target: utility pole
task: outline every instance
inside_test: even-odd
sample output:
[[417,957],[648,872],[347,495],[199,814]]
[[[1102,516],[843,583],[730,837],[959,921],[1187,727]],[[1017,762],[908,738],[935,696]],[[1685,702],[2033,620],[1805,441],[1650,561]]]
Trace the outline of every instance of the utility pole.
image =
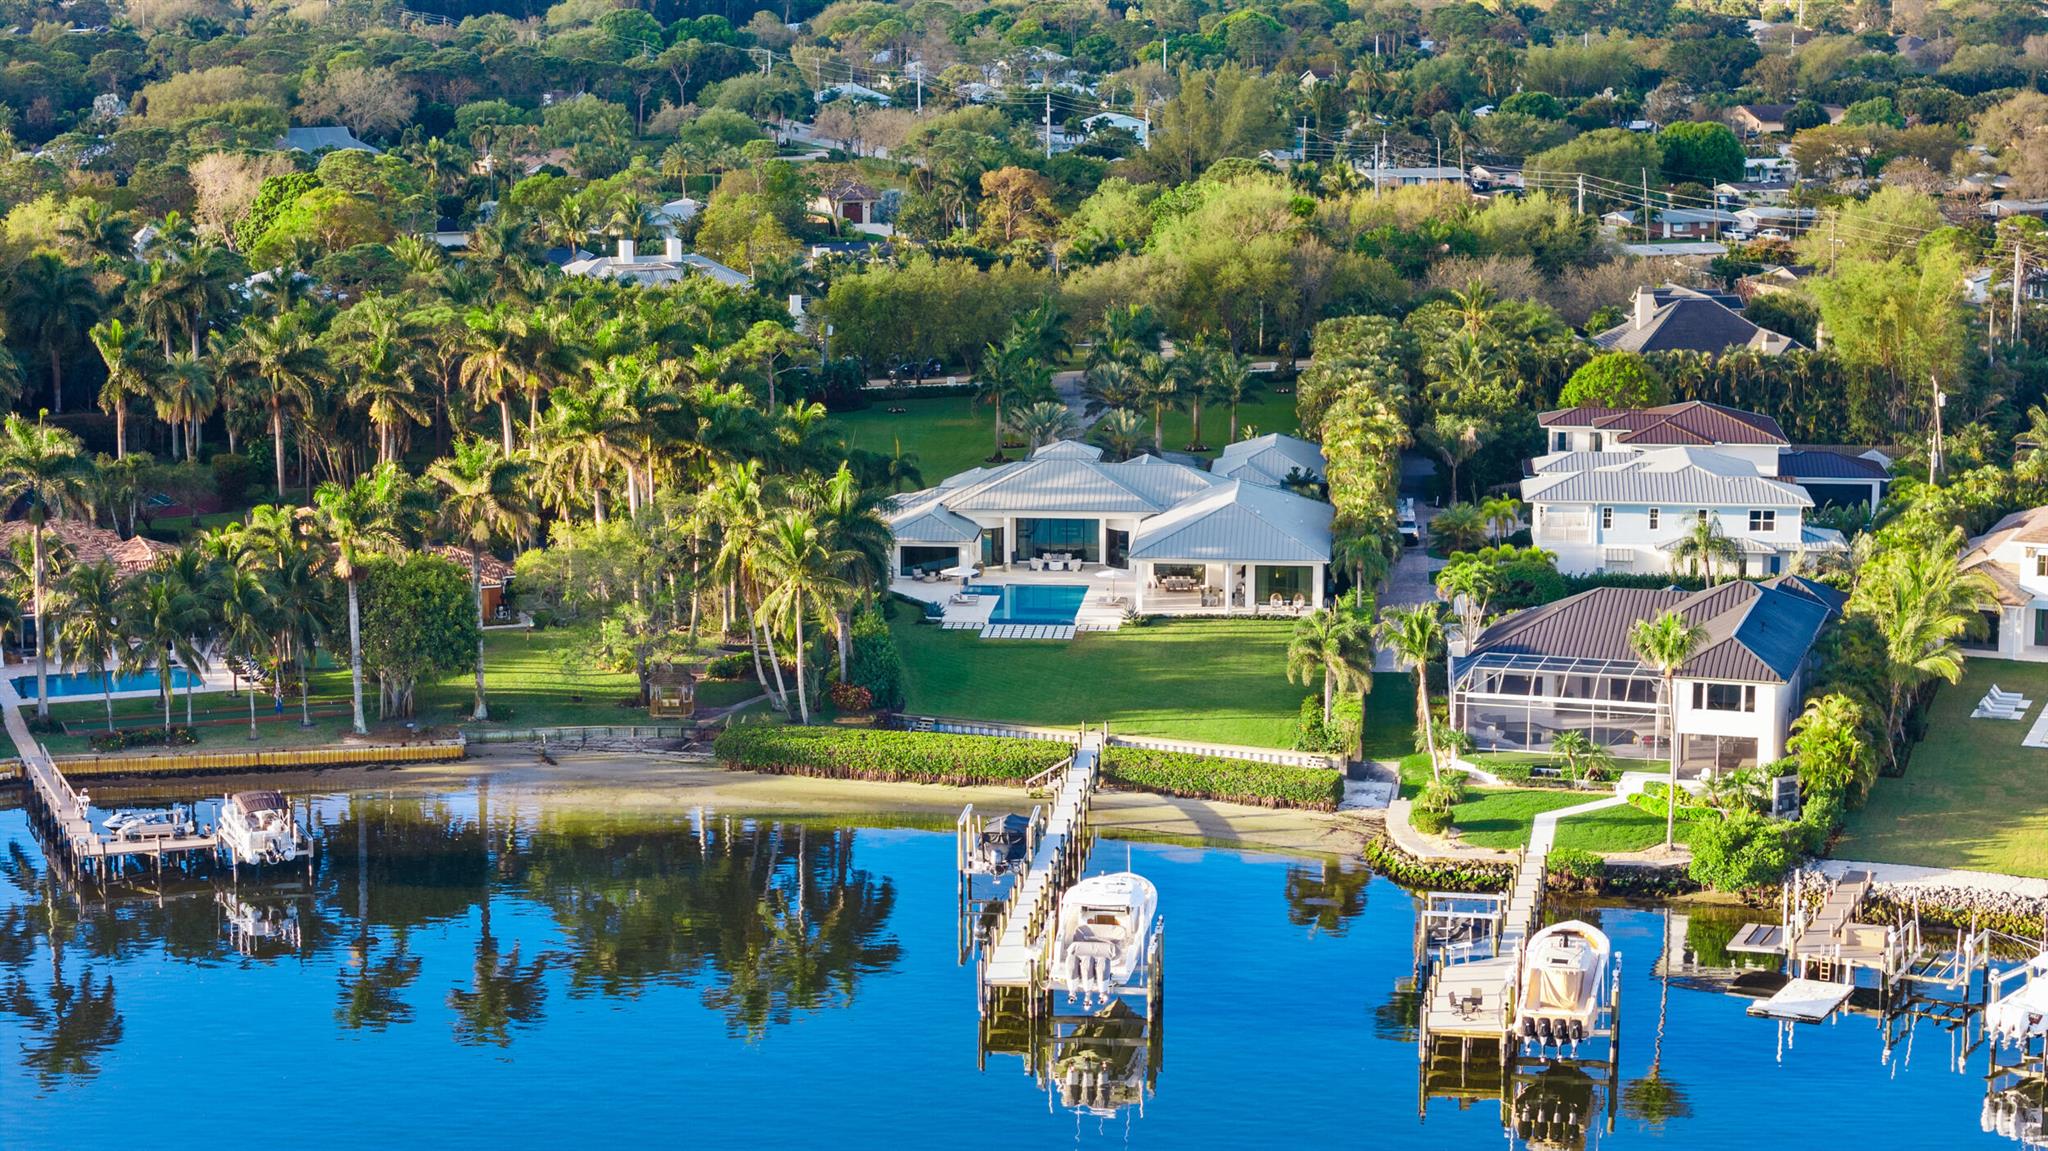
[[916,75],[916,112],[920,117],[922,113],[922,78],[923,68],[920,62],[920,66]]
[[1583,216],[1585,212],[1585,181],[1584,172],[1577,174],[1576,205],[1577,214]]
[[2014,263],[2010,326],[2010,341],[2016,345],[2020,338],[2020,314],[2023,296],[2023,285],[2025,276],[2024,257],[2024,247],[2021,235],[2016,228],[2013,233],[2014,243]]
[[1933,420],[1929,466],[1929,484],[1936,484],[1941,470],[1943,449],[1942,410],[1945,405],[1945,396],[1940,386],[1938,376],[1930,376],[1934,391],[1933,402]]
[[1306,162],[1307,156],[1306,148],[1307,138],[1306,115],[1305,112],[1298,128],[1298,145],[1296,163]]
[[1141,143],[1144,150],[1149,152],[1151,127],[1150,120],[1150,106],[1149,101],[1143,110],[1145,129]]
[[1652,212],[1647,183],[1647,171],[1645,167],[1642,171],[1642,215],[1644,240],[1646,244],[1652,242],[1651,227]]
[[1046,158],[1050,159],[1052,152],[1051,127],[1052,122],[1049,90],[1045,96],[1044,127],[1044,145]]

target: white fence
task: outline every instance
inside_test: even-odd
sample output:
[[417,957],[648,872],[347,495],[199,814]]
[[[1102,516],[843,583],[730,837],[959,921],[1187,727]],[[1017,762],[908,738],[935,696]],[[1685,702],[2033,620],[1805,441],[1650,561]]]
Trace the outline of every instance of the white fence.
[[535,743],[544,742],[569,746],[580,746],[594,743],[641,741],[683,740],[693,738],[697,731],[696,727],[681,725],[643,725],[639,726],[585,726],[529,728],[496,728],[465,732],[468,743]]
[[[1296,767],[1344,770],[1345,762],[1342,756],[1318,753],[1141,736],[1110,735],[1107,740],[1108,748],[1125,747],[1249,761]],[[961,720],[930,716],[905,715],[900,718],[907,730],[1052,741],[1075,745],[1080,741],[1077,730]]]

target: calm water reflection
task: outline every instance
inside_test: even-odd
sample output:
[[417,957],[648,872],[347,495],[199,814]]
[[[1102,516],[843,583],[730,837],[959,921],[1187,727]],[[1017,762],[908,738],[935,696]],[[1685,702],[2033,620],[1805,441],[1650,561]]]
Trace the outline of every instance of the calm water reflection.
[[[971,972],[956,965],[951,836],[940,831],[757,820],[708,812],[662,816],[595,813],[480,789],[446,795],[327,795],[314,804],[323,850],[314,876],[224,890],[197,882],[83,902],[54,885],[20,810],[0,812],[0,1147],[58,1147],[150,1115],[181,1118],[144,1124],[150,1147],[218,1147],[222,1132],[203,1118],[230,1094],[276,1108],[294,1145],[576,1146],[646,1139],[852,1148],[1077,1142],[1186,1148],[1264,1145],[1283,1139],[1359,1147],[1486,1147],[1504,1142],[1497,1071],[1419,1083],[1409,974],[1415,906],[1405,892],[1355,867],[1230,852],[1136,845],[1131,863],[1157,883],[1169,929],[1169,998],[1155,1095],[1110,1117],[1079,1116],[1053,1102],[1012,1056],[979,1057]],[[1700,963],[1715,962],[1723,925],[1709,916],[1675,928],[1661,910],[1592,911],[1625,957],[1623,1073],[1615,1132],[1594,1131],[1588,1146],[1754,1146],[1787,1123],[1855,1131],[1860,1149],[2016,1145],[1980,1131],[1981,1059],[1964,1075],[1950,1069],[1948,1034],[1928,1025],[1886,1054],[1875,1021],[1860,1016],[1791,1034],[1743,1015],[1744,1001],[1656,978],[1667,931]],[[1592,1083],[1560,1073],[1540,1086],[1550,1114],[1600,1107]]]

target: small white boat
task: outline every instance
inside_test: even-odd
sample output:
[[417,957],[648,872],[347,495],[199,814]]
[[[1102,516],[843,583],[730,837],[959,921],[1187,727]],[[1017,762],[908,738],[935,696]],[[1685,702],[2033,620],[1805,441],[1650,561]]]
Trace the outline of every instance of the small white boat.
[[102,825],[116,840],[129,841],[176,838],[194,835],[196,828],[191,807],[184,805],[176,805],[163,809],[122,809],[111,813]]
[[254,865],[291,862],[310,851],[310,843],[301,832],[282,793],[274,790],[259,790],[231,794],[223,801],[218,828],[221,841],[238,864]]
[[1590,925],[1577,920],[1552,925],[1532,934],[1522,948],[1516,987],[1514,1032],[1523,1042],[1552,1047],[1578,1043],[1596,1032],[1601,1014],[1608,1004],[1613,954],[1608,936]]
[[1985,1020],[1986,1033],[1994,1043],[2024,1046],[2036,1037],[2048,1036],[2048,952],[2030,960],[2023,968],[2015,970],[2005,977],[2023,979],[2019,987],[1996,998],[1986,1007]]
[[1157,893],[1153,883],[1134,873],[1124,872],[1086,878],[1074,884],[1061,898],[1051,968],[1054,978],[1064,982],[1069,993],[1091,994],[1105,997],[1128,985],[1144,964],[1157,908]]
[[269,905],[250,902],[231,892],[216,892],[216,901],[222,912],[224,932],[237,951],[251,956],[267,948],[298,949],[303,941],[297,906],[290,903]]

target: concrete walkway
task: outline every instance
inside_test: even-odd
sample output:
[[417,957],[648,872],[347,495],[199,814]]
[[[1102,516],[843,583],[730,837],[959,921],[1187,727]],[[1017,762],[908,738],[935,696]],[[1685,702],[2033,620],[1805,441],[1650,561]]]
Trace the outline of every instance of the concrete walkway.
[[1838,879],[1850,871],[1868,872],[1879,887],[1906,889],[1963,889],[2029,899],[2048,900],[2048,879],[1966,870],[1847,860],[1827,859],[1816,863],[1817,871],[1831,879]]
[[1546,811],[1536,815],[1532,822],[1531,838],[1515,880],[1503,930],[1503,945],[1526,938],[1536,927],[1535,920],[1547,878],[1547,857],[1554,844],[1557,823],[1561,819],[1615,807],[1627,803],[1627,790],[1619,784],[1614,794],[1579,805]]

